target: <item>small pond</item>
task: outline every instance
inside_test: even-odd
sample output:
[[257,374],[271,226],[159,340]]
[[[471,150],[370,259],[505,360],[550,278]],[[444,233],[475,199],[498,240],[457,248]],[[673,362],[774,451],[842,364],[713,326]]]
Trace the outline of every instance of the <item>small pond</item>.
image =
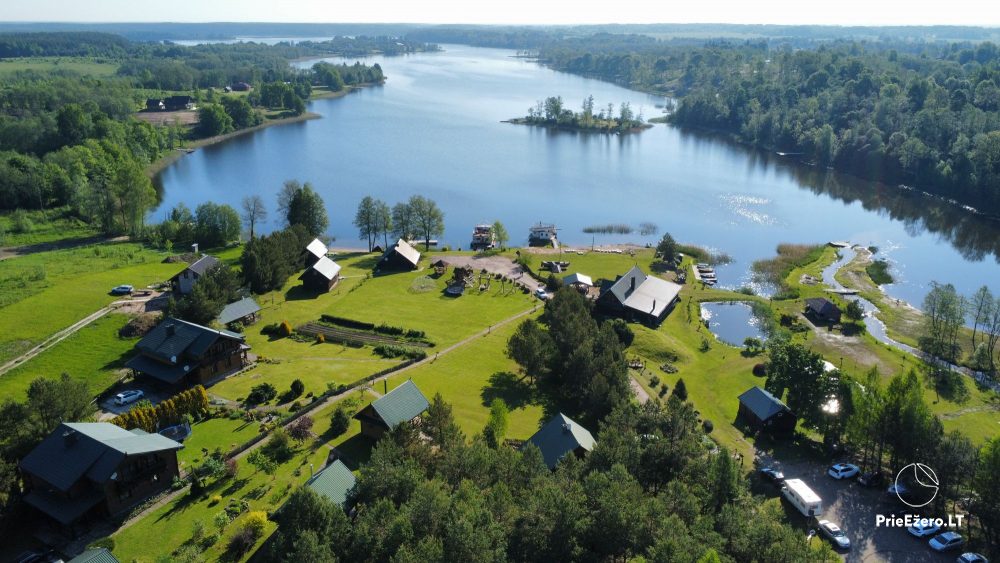
[[701,304],[701,317],[711,332],[721,341],[737,347],[742,347],[744,340],[748,337],[754,337],[764,340],[766,337],[762,330],[762,323],[754,314],[752,308],[749,303],[737,301],[733,302],[709,302]]

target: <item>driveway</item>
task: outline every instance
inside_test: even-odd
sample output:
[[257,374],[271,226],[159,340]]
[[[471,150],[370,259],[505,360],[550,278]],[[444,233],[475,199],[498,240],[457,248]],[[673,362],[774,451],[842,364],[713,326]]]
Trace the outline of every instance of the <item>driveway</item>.
[[443,255],[439,257],[444,259],[450,267],[461,267],[472,268],[477,272],[484,269],[488,272],[501,274],[528,288],[533,293],[543,285],[525,272],[523,268],[508,258],[501,256],[482,256],[454,255]]
[[[116,391],[116,393],[128,390],[141,390],[144,394],[143,398],[150,401],[154,406],[176,393],[176,390],[172,392],[169,390],[145,381],[137,380],[133,380]],[[134,402],[126,405],[117,405],[114,401],[114,396],[103,400],[98,404],[101,419],[109,419],[126,412],[136,404]]]
[[[843,555],[845,562],[868,562],[885,561],[895,563],[940,562],[953,562],[962,551],[943,554],[932,551],[927,545],[929,538],[919,539],[912,536],[903,528],[875,527],[875,519],[878,514],[901,517],[907,513],[907,507],[895,498],[886,494],[885,487],[867,488],[860,486],[855,479],[838,481],[826,475],[827,466],[811,461],[784,462],[761,456],[762,467],[768,465],[780,469],[787,478],[800,478],[823,499],[823,513],[821,517],[837,524],[845,531],[852,543],[852,549]],[[769,496],[780,496],[779,488],[766,483],[761,490]],[[806,526],[806,519],[802,517],[793,523]],[[794,518],[799,515],[793,509],[788,509]],[[945,514],[934,514],[941,517]]]

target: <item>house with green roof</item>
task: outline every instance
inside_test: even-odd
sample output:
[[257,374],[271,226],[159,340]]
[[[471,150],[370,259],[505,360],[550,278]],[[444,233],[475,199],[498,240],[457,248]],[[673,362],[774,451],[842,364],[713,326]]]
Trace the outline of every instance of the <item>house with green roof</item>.
[[537,447],[541,452],[545,463],[550,469],[554,469],[567,454],[573,454],[579,457],[592,450],[596,442],[588,430],[560,412],[548,422],[527,441]]
[[353,417],[361,422],[361,434],[377,440],[401,423],[411,423],[425,411],[429,408],[429,402],[412,380],[408,380],[380,398],[371,403]]
[[70,560],[68,563],[120,563],[108,549],[104,548],[94,548],[85,550],[84,552]]
[[240,369],[247,364],[249,347],[245,342],[243,335],[226,330],[209,328],[171,317],[164,320],[140,340],[135,347],[138,354],[126,362],[126,367],[132,369],[136,375],[142,375],[170,385],[202,384],[220,374]]
[[307,481],[306,485],[314,491],[334,502],[339,506],[344,507],[349,493],[356,483],[356,477],[342,461],[338,459],[329,464]]
[[25,502],[60,524],[72,530],[75,524],[92,519],[120,513],[169,487],[179,472],[176,452],[184,445],[158,434],[149,434],[139,429],[127,430],[109,423],[62,423],[19,463],[26,489]]
[[249,297],[248,296],[229,304],[224,307],[217,318],[219,324],[228,328],[232,328],[237,323],[246,326],[250,325],[257,321],[261,307],[255,300]]

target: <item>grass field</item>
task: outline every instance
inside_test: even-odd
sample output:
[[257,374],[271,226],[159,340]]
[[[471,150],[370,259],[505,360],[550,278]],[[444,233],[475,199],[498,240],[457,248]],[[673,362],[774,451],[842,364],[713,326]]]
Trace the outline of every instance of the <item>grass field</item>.
[[76,379],[86,381],[90,392],[95,395],[115,382],[118,377],[118,371],[131,355],[136,339],[125,339],[118,337],[118,330],[128,322],[129,316],[111,313],[84,327],[79,331],[0,377],[0,396],[19,400],[23,398],[31,381],[40,377],[55,378],[65,373]]
[[182,472],[204,461],[206,451],[210,454],[218,448],[225,452],[231,451],[234,447],[247,441],[259,433],[259,426],[258,422],[248,423],[241,419],[232,419],[221,417],[216,417],[192,424],[192,434],[184,443],[184,448],[177,453]]
[[[213,518],[224,509],[230,499],[247,500],[250,511],[261,510],[271,512],[285,502],[294,488],[305,483],[310,476],[311,466],[317,471],[324,466],[329,452],[328,445],[340,447],[362,460],[371,445],[358,437],[359,423],[353,420],[350,429],[343,435],[332,439],[327,435],[330,415],[335,407],[331,405],[314,414],[316,439],[307,441],[299,445],[293,458],[280,465],[273,477],[256,471],[242,458],[237,478],[210,485],[203,497],[195,497],[186,493],[148,515],[130,527],[116,534],[114,554],[120,561],[151,563],[171,554],[190,540],[195,522],[202,522],[210,533],[219,532],[213,525]],[[202,554],[205,561],[223,559],[228,538],[239,529],[247,513],[243,513],[223,529],[217,542]],[[225,441],[230,437],[223,423],[205,434]],[[275,530],[275,524],[271,521],[257,547]],[[345,399],[356,405],[363,401],[356,393]],[[223,502],[213,503],[210,498],[220,494]],[[189,441],[188,448],[194,449],[197,444]],[[151,538],[155,538],[156,547],[152,549]],[[213,443],[202,447],[214,449]],[[191,439],[196,440],[197,429]]]
[[110,244],[104,244],[35,254],[3,261],[0,277],[0,363],[14,357],[56,332],[65,328],[117,299],[107,293],[113,287],[125,282],[142,288],[153,282],[166,280],[181,269],[177,264],[165,264],[161,261],[167,254],[146,249],[137,244],[126,243]]
[[18,228],[14,213],[10,212],[0,213],[0,247],[15,247],[54,242],[69,239],[92,237],[100,234],[93,227],[70,215],[66,208],[44,211],[28,211],[22,212],[21,229]]
[[8,75],[21,71],[51,72],[56,71],[67,71],[83,75],[101,77],[113,76],[118,68],[119,64],[83,57],[31,57],[29,58],[14,58],[0,60],[0,75]]
[[[569,267],[561,274],[557,275],[560,279],[573,273],[582,273],[590,276],[595,282],[599,279],[615,280],[616,276],[626,273],[633,266],[638,264],[644,271],[649,272],[649,265],[653,258],[653,249],[636,249],[635,255],[592,252],[587,249],[581,249],[582,254],[572,252],[537,254],[532,254],[533,263],[531,269],[543,276],[547,276],[549,272],[541,270],[540,265],[541,261],[566,261],[570,263]],[[513,258],[515,254],[508,253]]]
[[[505,356],[506,343],[521,321],[515,321],[434,361],[406,371],[387,380],[390,391],[410,378],[430,400],[437,393],[441,393],[444,400],[452,405],[456,420],[468,437],[481,433],[489,415],[489,404],[494,397],[503,398],[510,408],[508,438],[526,439],[536,431],[543,416],[542,405],[532,387],[519,380],[517,364]],[[384,387],[379,383],[374,390],[382,394]]]

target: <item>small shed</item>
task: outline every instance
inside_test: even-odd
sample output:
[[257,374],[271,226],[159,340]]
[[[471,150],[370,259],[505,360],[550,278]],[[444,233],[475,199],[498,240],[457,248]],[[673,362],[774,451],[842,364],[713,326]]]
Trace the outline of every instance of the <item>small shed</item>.
[[311,266],[321,259],[327,256],[328,250],[327,246],[322,241],[315,237],[307,246],[304,252],[305,256],[305,264],[307,268]]
[[340,278],[339,274],[341,270],[341,266],[325,256],[324,256],[307,268],[299,278],[303,282],[303,286],[313,291],[322,292],[327,292],[337,285]]
[[420,252],[401,238],[397,242],[384,253],[378,264],[378,269],[391,270],[413,270],[417,268],[420,258]]
[[742,420],[753,429],[760,431],[766,431],[776,434],[788,434],[794,431],[797,421],[796,417],[784,403],[769,392],[759,387],[754,386],[739,396],[739,408],[737,418]]
[[431,266],[434,268],[435,274],[439,275],[443,275],[447,270],[448,264],[445,260],[439,258],[437,261],[432,262]]
[[199,279],[214,268],[220,266],[221,262],[216,258],[209,255],[205,255],[186,267],[187,268],[170,279],[171,283],[174,290],[184,295],[190,293]]
[[592,450],[596,442],[589,431],[562,413],[560,413],[548,422],[526,442],[535,445],[541,452],[545,463],[550,469],[554,469],[562,458],[571,453],[577,456],[581,456]]
[[812,316],[816,319],[823,322],[840,323],[842,312],[837,306],[827,299],[821,298],[810,298],[806,299],[805,313]]
[[342,461],[338,459],[329,464],[307,481],[306,485],[318,494],[327,498],[339,506],[344,507],[346,503],[348,494],[356,483],[356,478],[350,470]]
[[563,283],[578,290],[579,291],[586,292],[595,285],[591,277],[581,273],[574,273],[563,278]]
[[221,325],[229,327],[237,322],[245,326],[253,324],[257,321],[261,308],[251,297],[246,297],[238,301],[229,304],[224,307],[220,313],[217,320]]
[[408,380],[385,395],[371,403],[353,417],[361,422],[361,434],[377,440],[400,424],[406,422],[412,422],[429,408],[429,402],[413,382]]

